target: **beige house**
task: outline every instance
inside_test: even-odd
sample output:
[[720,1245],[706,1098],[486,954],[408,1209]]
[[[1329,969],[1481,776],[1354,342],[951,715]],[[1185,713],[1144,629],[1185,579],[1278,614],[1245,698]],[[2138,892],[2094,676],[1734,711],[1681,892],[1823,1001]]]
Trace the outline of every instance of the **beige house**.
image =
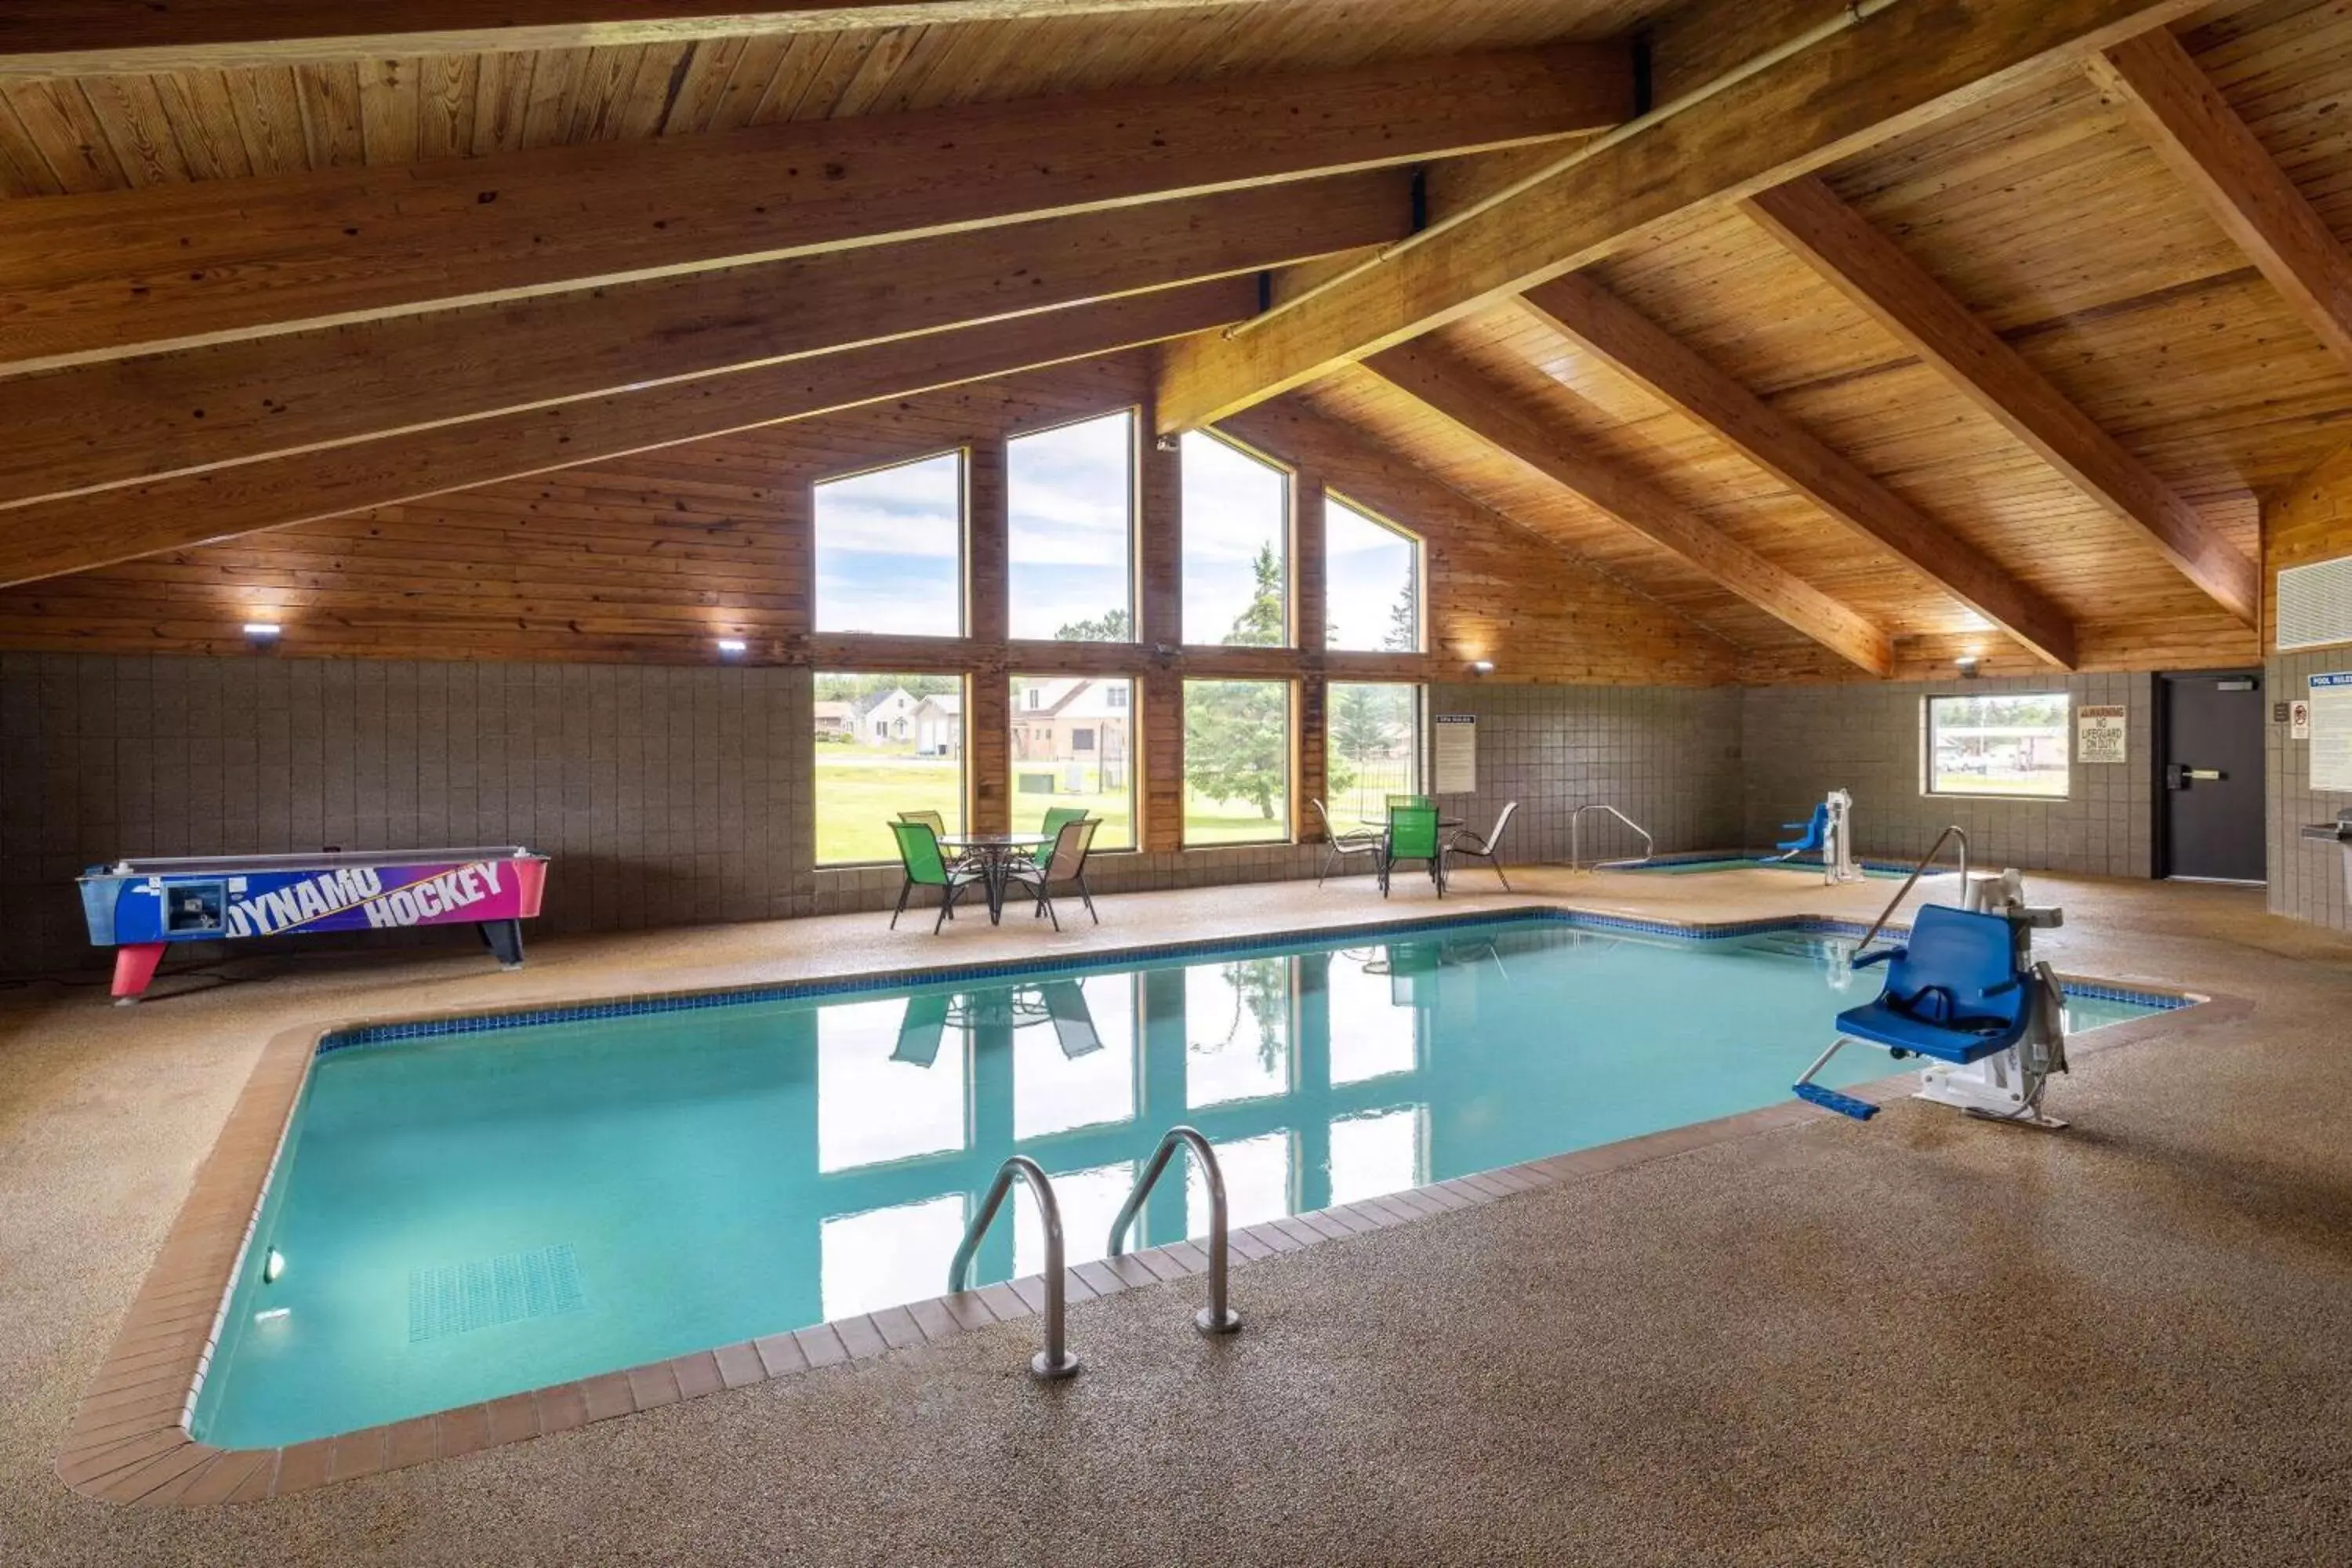
[[1124,788],[1133,748],[1132,684],[1126,680],[1071,679],[1030,683],[1018,692],[1010,720],[1012,756],[1018,771],[1022,764],[1053,764],[1050,770],[1066,790],[1085,787],[1070,778],[1098,771],[1100,789]]

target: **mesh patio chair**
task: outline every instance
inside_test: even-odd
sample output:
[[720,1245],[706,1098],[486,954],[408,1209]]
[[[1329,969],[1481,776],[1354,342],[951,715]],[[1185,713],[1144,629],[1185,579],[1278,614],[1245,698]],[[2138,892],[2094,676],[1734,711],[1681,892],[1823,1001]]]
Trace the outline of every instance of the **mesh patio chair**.
[[[946,836],[946,829],[942,814],[935,810],[916,810],[898,813],[898,822],[920,824],[929,827],[936,839]],[[950,850],[942,846],[939,851],[946,864],[951,868],[961,867],[969,858],[961,852]]]
[[1008,868],[1007,891],[1016,888],[1029,894],[1037,903],[1036,912],[1047,915],[1059,931],[1058,915],[1055,912],[1049,888],[1055,883],[1074,883],[1096,925],[1100,923],[1083,875],[1093,837],[1100,826],[1099,820],[1086,819],[1065,824],[1058,831],[1050,858],[1041,866],[1015,859]]
[[1084,808],[1055,807],[1047,809],[1039,831],[1050,841],[1036,847],[1032,857],[1041,868],[1049,861],[1055,846],[1053,840],[1056,839],[1063,826],[1071,822],[1085,820],[1088,814]]
[[891,921],[893,931],[916,887],[939,887],[941,890],[940,911],[934,929],[936,934],[952,915],[955,904],[968,889],[983,881],[981,872],[950,866],[942,856],[935,831],[927,824],[919,822],[898,822],[889,824],[900,853],[905,879]]
[[1310,797],[1310,804],[1321,826],[1327,841],[1327,852],[1318,877],[1318,887],[1322,885],[1335,863],[1343,863],[1349,858],[1360,855],[1372,857],[1376,866],[1381,845],[1381,834],[1376,829],[1360,827],[1343,834],[1335,829],[1322,799]]
[[1426,795],[1391,795],[1386,797],[1386,808],[1391,816],[1400,809],[1411,809],[1432,808],[1434,803],[1432,797]]
[[1442,899],[1445,889],[1444,852],[1437,824],[1438,815],[1434,808],[1405,806],[1391,811],[1380,863],[1380,884],[1384,899],[1389,894],[1392,872],[1399,861],[1416,860],[1424,862]]
[[1456,831],[1446,846],[1445,854],[1449,861],[1456,857],[1486,859],[1496,871],[1505,891],[1511,891],[1497,853],[1497,847],[1519,802],[1513,800],[1506,804],[1491,829],[1482,837],[1465,828]]
[[1106,1048],[1078,981],[1064,981],[1045,984],[1041,989],[1046,1012],[1064,1058],[1074,1060]]

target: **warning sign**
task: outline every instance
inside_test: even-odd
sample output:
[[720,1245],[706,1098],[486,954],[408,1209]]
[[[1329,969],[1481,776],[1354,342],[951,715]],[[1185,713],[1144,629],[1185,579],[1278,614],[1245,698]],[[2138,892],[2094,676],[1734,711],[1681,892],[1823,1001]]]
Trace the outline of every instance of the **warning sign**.
[[2087,705],[2077,708],[2077,761],[2084,763],[2120,763],[2127,761],[2126,736],[2126,708],[2122,705]]

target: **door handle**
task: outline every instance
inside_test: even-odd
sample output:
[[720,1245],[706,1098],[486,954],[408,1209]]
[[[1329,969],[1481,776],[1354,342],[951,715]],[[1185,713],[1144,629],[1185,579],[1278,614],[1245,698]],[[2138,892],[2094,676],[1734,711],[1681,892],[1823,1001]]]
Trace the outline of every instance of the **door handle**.
[[2222,781],[2226,775],[2219,770],[2192,768],[2185,769],[2185,774],[2188,779],[2193,781]]
[[2191,781],[2218,782],[2224,780],[2226,775],[2220,770],[2192,768],[2182,764],[2169,763],[2165,766],[2165,787],[2170,791],[2180,791],[2186,789]]

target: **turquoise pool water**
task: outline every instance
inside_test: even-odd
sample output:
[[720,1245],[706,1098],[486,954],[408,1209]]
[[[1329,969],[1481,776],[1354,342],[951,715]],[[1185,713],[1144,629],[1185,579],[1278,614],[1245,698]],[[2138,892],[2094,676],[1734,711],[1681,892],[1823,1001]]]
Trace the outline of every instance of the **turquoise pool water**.
[[[1874,993],[1874,975],[1843,969],[1843,942],[1790,931],[1701,942],[1521,919],[1124,965],[553,1022],[342,1047],[316,1062],[195,1410],[195,1436],[227,1447],[270,1446],[318,1437],[936,1295],[969,1213],[1006,1153],[1028,1152],[1055,1176],[1073,1263],[1101,1256],[1111,1215],[1165,1127],[1191,1121],[1218,1147],[1238,1226],[1775,1103],[1828,1038],[1832,1015]],[[981,1281],[1037,1271],[1044,1242],[1024,1196],[980,1252]],[[1205,1230],[1203,1193],[1170,1180],[1149,1207],[1148,1240],[1164,1243]],[[2080,1029],[2153,1010],[2124,1001],[2079,1001],[2069,1016]],[[1875,1052],[1849,1051],[1838,1085],[1886,1072]]]

